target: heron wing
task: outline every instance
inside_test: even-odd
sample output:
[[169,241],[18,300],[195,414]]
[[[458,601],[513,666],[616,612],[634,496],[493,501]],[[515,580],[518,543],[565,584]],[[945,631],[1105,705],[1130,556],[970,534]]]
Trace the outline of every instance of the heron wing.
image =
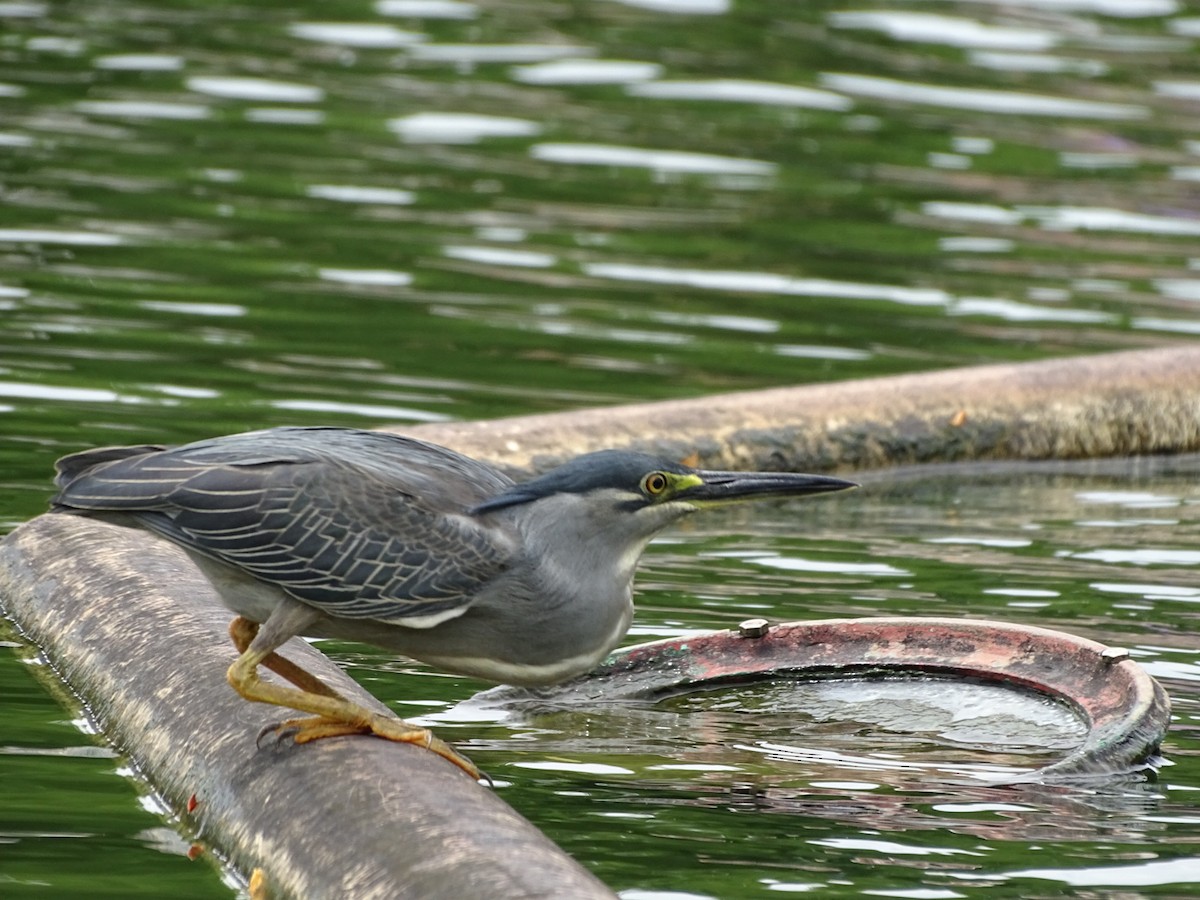
[[185,547],[236,567],[336,617],[370,619],[416,626],[433,624],[465,610],[481,587],[507,568],[513,547],[504,535],[484,527],[466,513],[471,506],[512,482],[494,469],[440,447],[390,435],[335,429],[278,429],[202,442],[171,450],[140,447],[124,458],[111,449],[96,452],[98,463],[90,469],[79,453],[59,464],[61,492],[54,501],[60,508],[129,513],[144,526]]

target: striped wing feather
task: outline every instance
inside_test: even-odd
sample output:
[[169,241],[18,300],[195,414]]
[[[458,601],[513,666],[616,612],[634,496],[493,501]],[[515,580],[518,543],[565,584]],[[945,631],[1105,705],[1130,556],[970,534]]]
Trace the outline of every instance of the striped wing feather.
[[[332,436],[313,429],[282,429],[263,433],[253,447],[223,446],[245,436],[214,440],[169,451],[131,447],[132,457],[121,458],[111,449],[68,457],[60,467],[59,508],[130,513],[148,528],[192,550],[237,567],[334,616],[403,623],[407,619],[443,614],[468,605],[479,588],[508,567],[508,543],[467,516],[466,509],[511,482],[494,470],[440,448],[398,438],[365,449],[340,432]],[[97,464],[89,469],[80,458],[96,452]],[[279,448],[273,453],[265,436],[278,435]]]

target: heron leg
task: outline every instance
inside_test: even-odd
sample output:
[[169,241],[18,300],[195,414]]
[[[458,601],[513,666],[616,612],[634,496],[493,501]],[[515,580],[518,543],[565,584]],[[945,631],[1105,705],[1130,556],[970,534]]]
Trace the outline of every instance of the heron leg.
[[[296,664],[273,651],[264,658],[260,664],[283,677],[301,690],[341,699],[341,695],[318,678]],[[231,623],[229,627],[230,636],[239,653],[245,653],[259,632],[260,625],[239,615]]]
[[[318,614],[298,604],[280,604],[262,626],[243,620],[235,620],[230,632],[241,653],[228,670],[227,677],[230,684],[244,699],[280,706],[308,713],[312,717],[288,720],[270,729],[300,744],[323,738],[351,734],[372,734],[392,741],[419,745],[441,756],[477,780],[484,776],[475,765],[425,728],[408,723],[396,717],[375,712],[343,697],[307,672],[275,654],[275,648],[310,625]],[[265,665],[297,686],[290,687],[263,681],[258,674],[259,665]],[[243,650],[240,643],[252,631],[256,631]],[[320,689],[307,689],[315,683]]]

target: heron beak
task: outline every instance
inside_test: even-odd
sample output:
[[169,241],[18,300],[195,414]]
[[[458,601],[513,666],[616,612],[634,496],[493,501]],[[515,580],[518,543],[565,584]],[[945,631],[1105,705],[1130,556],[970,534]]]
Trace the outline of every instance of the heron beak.
[[674,498],[698,505],[714,504],[772,496],[785,497],[840,491],[857,488],[857,483],[829,476],[794,473],[695,471],[695,482],[680,487]]

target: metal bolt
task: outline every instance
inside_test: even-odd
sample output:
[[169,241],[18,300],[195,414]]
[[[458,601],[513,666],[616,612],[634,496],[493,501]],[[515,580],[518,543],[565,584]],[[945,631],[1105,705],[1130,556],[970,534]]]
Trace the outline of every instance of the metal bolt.
[[770,624],[767,619],[759,618],[743,620],[738,626],[739,634],[744,637],[754,638],[758,638],[766,635],[770,628]]
[[1125,660],[1130,659],[1130,653],[1128,649],[1119,647],[1110,647],[1101,652],[1101,656],[1107,664],[1114,664]]

